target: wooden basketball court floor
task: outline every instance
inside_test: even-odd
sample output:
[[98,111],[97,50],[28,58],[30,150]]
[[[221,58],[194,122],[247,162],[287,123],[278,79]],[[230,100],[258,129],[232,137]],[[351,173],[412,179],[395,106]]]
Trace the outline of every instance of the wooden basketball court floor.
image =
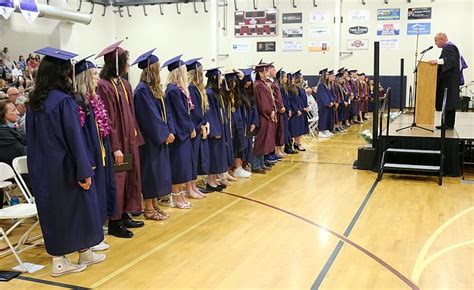
[[[273,168],[270,174],[254,175],[251,179],[235,182],[222,193],[211,193],[207,199],[194,201],[192,210],[166,209],[172,216],[167,222],[147,222],[145,227],[134,231],[135,237],[129,240],[106,237],[111,246],[103,263],[91,266],[83,272],[56,278],[50,276],[51,259],[41,247],[21,254],[24,261],[46,265],[45,269],[32,274],[26,274],[8,283],[0,283],[0,289],[59,289],[66,288],[121,289],[310,289],[474,289],[474,185],[460,183],[460,178],[445,178],[444,186],[438,186],[435,177],[405,177],[388,174],[378,183],[374,172],[353,170],[352,163],[356,158],[358,146],[365,145],[358,133],[371,126],[367,123],[362,126],[354,126],[346,133],[327,140],[305,138],[306,152],[291,156]],[[17,263],[11,255],[0,260],[0,269],[9,269]],[[77,254],[71,254],[71,260],[77,260]]]

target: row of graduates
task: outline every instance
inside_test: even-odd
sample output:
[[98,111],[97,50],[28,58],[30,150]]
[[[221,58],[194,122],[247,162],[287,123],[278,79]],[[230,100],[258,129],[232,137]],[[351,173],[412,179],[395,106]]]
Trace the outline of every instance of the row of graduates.
[[[104,57],[104,65],[99,75],[94,64],[86,58],[71,66],[71,60],[78,55],[50,47],[35,51],[44,56],[38,71],[37,85],[31,95],[26,116],[28,147],[28,166],[47,252],[53,256],[52,276],[82,271],[89,265],[103,261],[106,256],[90,250],[104,243],[102,225],[108,219],[108,233],[121,238],[132,238],[133,234],[130,229],[144,226],[144,222],[131,219],[130,213],[142,213],[142,195],[145,202],[144,218],[151,220],[162,220],[170,217],[158,207],[158,200],[168,199],[169,205],[185,209],[192,207],[186,197],[203,198],[209,192],[225,188],[230,176],[225,173],[232,167],[236,176],[249,177],[252,173],[242,168],[242,163],[251,164],[252,172],[265,173],[275,162],[275,153],[282,153],[284,146],[294,140],[295,150],[303,150],[299,139],[308,131],[306,98],[302,89],[296,85],[302,83],[302,77],[298,72],[293,78],[280,70],[278,85],[274,66],[262,63],[256,66],[256,81],[252,81],[252,69],[222,74],[217,68],[206,71],[207,83],[204,87],[204,70],[198,58],[183,62],[179,56],[167,61],[162,66],[152,50],[143,54],[134,62],[142,71],[140,82],[133,92],[129,82],[119,76],[129,72],[128,54],[118,42],[104,49],[97,57]],[[165,66],[169,71],[166,89],[162,89],[160,71]],[[196,186],[197,175],[207,175],[207,186],[203,189]],[[75,251],[80,251],[78,263],[72,263],[64,256]],[[116,171],[126,161],[133,163],[130,170]]]
[[[319,72],[320,78],[316,91],[316,98],[318,105],[319,120],[318,125],[319,133],[319,137],[327,138],[338,132],[345,132],[347,128],[354,124],[360,124],[367,120],[366,114],[372,111],[372,101],[374,97],[374,84],[373,80],[369,80],[364,73],[357,73],[357,70],[348,70],[344,68],[340,68],[336,75],[334,70],[323,69]],[[384,92],[383,88],[379,85],[379,94],[383,100]]]

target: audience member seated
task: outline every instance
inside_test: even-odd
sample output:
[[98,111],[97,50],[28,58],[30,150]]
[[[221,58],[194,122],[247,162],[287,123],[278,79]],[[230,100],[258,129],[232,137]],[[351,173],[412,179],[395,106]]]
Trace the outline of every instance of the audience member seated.
[[17,124],[19,113],[15,105],[16,104],[9,100],[0,101],[0,162],[4,162],[11,165],[14,158],[21,156],[26,155],[26,136],[17,130]]
[[22,76],[23,76],[23,72],[19,63],[18,62],[15,66],[15,67],[12,71],[12,78],[15,83],[21,75]]
[[14,86],[9,88],[8,88],[7,92],[8,100],[9,100],[13,102],[14,105],[17,99],[20,95],[20,94],[19,90],[15,87]]
[[27,98],[23,95],[21,94],[17,99],[15,103],[16,105],[16,107],[19,113],[18,117],[17,126],[19,132],[26,133],[25,129],[26,109],[25,104],[27,100]]

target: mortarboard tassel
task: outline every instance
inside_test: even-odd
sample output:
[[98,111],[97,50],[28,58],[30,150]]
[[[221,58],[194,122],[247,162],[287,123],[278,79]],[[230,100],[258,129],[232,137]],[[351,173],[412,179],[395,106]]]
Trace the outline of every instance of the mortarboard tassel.
[[119,53],[118,49],[115,50],[116,54],[115,58],[116,64],[116,76],[118,77],[120,76],[119,69],[119,63],[118,59]]
[[72,69],[72,80],[73,92],[76,93],[77,91],[76,83],[75,78],[75,65],[73,61],[71,59]]
[[150,72],[151,74],[150,69],[150,57],[148,57],[147,64],[147,83],[149,84],[151,81]]

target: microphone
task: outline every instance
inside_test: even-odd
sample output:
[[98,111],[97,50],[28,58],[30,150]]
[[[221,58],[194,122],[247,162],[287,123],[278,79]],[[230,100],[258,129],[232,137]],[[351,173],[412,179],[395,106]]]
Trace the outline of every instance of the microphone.
[[432,49],[434,47],[432,46],[429,47],[421,52],[421,54],[423,54]]

